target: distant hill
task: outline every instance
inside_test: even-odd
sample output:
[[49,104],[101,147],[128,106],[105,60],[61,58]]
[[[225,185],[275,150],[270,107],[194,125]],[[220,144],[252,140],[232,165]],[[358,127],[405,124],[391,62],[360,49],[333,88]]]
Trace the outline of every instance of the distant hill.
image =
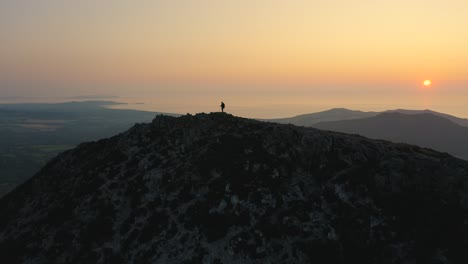
[[299,126],[311,126],[318,123],[323,122],[350,120],[365,118],[376,116],[382,113],[391,113],[414,114],[431,114],[439,116],[447,119],[453,122],[462,126],[468,127],[468,119],[456,117],[448,114],[433,111],[429,110],[409,110],[403,109],[389,110],[381,112],[376,112],[372,111],[368,112],[356,110],[352,110],[344,108],[334,108],[332,109],[315,113],[305,114],[292,117],[271,119],[263,119],[260,121],[267,121],[279,123],[284,124],[291,124]]
[[447,152],[453,155],[461,158],[468,159],[468,127],[464,127],[457,124],[444,117],[430,113],[417,114],[417,113],[407,114],[391,111],[372,117],[360,119],[316,123],[313,127],[325,130],[354,134],[358,134],[375,139],[381,139],[418,145],[440,151]]
[[274,122],[282,124],[291,124],[299,126],[311,126],[317,123],[322,122],[344,120],[350,120],[370,117],[379,114],[379,112],[367,112],[351,110],[343,108],[335,108],[329,110],[315,113],[300,115],[288,118],[270,119],[261,121],[267,121]]
[[[297,263],[438,263],[467,264],[468,257],[468,162],[454,158],[450,155],[410,145],[373,140],[359,136],[239,118],[223,113],[179,117],[157,116],[150,124],[138,124],[125,132],[111,138],[83,144],[54,158],[33,177],[0,200],[0,259],[4,264],[27,263],[43,264],[54,263],[212,263],[216,264]],[[398,118],[399,114],[385,114],[383,118]]]
[[431,110],[412,110],[399,109],[395,110],[389,110],[384,112],[395,112],[405,114],[431,114],[439,116],[447,119],[450,120],[455,123],[462,126],[468,127],[468,119],[456,117],[451,115],[433,111]]

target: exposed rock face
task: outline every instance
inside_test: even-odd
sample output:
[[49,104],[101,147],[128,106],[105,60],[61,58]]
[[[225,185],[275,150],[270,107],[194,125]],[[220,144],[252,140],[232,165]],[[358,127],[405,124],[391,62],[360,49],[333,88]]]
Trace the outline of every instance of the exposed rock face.
[[258,122],[219,113],[176,118],[159,116],[150,124],[137,125],[128,131],[112,138],[82,145],[57,157],[30,180],[0,200],[0,258],[3,263],[468,263],[468,163],[450,156],[414,146],[371,140],[361,137],[292,126]]

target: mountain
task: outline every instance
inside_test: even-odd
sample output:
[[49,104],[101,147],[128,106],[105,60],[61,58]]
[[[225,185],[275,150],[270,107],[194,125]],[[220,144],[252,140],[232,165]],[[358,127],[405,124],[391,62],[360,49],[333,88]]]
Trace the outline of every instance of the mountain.
[[429,110],[412,110],[399,109],[395,110],[389,110],[384,112],[395,112],[408,115],[413,114],[431,114],[439,116],[449,120],[461,126],[468,127],[468,119],[456,117],[451,115],[433,111]]
[[263,120],[261,121],[267,121],[274,122],[282,124],[291,124],[299,126],[311,126],[317,123],[322,122],[344,120],[350,120],[364,118],[374,116],[380,113],[376,112],[367,112],[351,110],[343,108],[335,108],[325,111],[316,113],[300,115],[294,117],[286,118],[273,119]]
[[292,117],[285,118],[269,119],[263,119],[260,121],[267,121],[279,123],[284,124],[291,124],[299,126],[309,126],[309,127],[321,122],[327,122],[359,119],[372,117],[384,113],[399,113],[408,115],[417,114],[431,114],[439,116],[449,120],[461,126],[468,127],[468,119],[456,117],[451,115],[433,111],[429,110],[409,110],[403,109],[389,110],[381,112],[366,112],[341,108],[335,108],[321,112],[300,115]]
[[373,140],[358,136],[238,118],[222,113],[178,117],[158,116],[149,124],[137,124],[126,132],[108,139],[83,144],[60,155],[51,161],[36,175],[0,200],[0,259],[5,263],[315,263],[468,263],[468,162],[454,158],[449,155],[414,146]]
[[370,138],[390,140],[390,141],[407,143],[434,149],[438,151],[447,152],[461,158],[468,159],[468,127],[462,127],[445,118],[432,114],[425,113],[423,114],[403,114],[395,112],[388,112],[373,117],[361,119],[319,123],[314,125],[315,128],[346,133],[359,134]]

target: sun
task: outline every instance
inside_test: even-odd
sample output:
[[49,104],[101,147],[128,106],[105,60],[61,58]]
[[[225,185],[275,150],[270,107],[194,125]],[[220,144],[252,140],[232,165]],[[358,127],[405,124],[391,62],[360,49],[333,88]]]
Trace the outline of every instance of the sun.
[[432,84],[431,80],[425,80],[423,83],[424,86],[428,87]]

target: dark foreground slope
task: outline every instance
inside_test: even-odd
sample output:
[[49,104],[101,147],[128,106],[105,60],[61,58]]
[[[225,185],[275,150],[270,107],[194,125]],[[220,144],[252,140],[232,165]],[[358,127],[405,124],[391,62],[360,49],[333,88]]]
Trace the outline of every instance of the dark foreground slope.
[[468,163],[440,153],[412,146],[372,140],[356,136],[242,119],[223,114],[201,115],[176,118],[159,116],[149,125],[137,125],[125,133],[112,138],[82,145],[57,157],[30,180],[0,200],[0,260],[4,263],[468,263],[468,191]]

